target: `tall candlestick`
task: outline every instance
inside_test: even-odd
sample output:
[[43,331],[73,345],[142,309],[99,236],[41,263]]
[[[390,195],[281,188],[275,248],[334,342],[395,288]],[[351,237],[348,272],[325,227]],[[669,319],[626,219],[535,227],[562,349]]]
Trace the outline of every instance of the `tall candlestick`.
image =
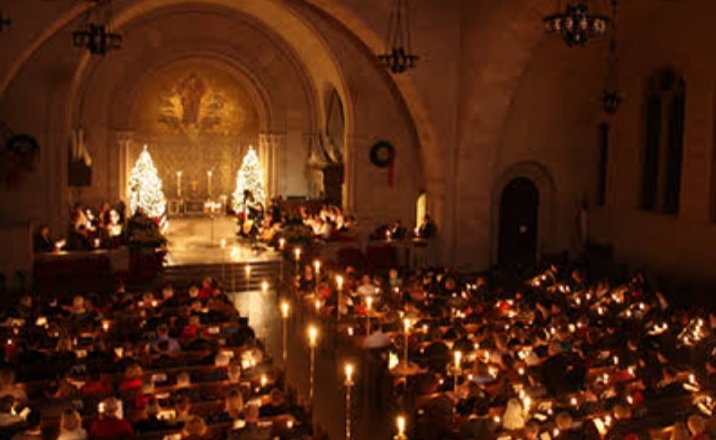
[[461,367],[462,353],[459,351],[455,351],[454,354],[454,392],[457,393],[459,377],[461,371]]
[[295,248],[294,250],[295,264],[295,273],[296,277],[300,277],[300,269],[301,249],[299,248]]
[[284,258],[285,240],[284,238],[280,238],[279,242],[280,260],[280,280],[283,281],[284,277]]
[[337,321],[339,321],[341,317],[342,295],[343,281],[343,277],[339,275],[336,276],[337,294],[337,304],[336,308],[337,312]]
[[212,179],[213,173],[210,169],[208,172],[207,170],[207,192],[209,197],[211,197],[212,193]]
[[287,321],[289,317],[289,311],[290,307],[288,301],[282,301],[281,306],[281,313],[283,320],[283,340],[282,355],[284,370],[288,369],[287,368]]
[[318,330],[315,326],[311,325],[308,330],[309,340],[310,359],[309,360],[309,400],[312,406],[314,394],[315,360],[315,350],[317,342]]
[[182,171],[177,171],[176,173],[177,183],[176,194],[177,198],[180,198],[181,196],[182,187],[181,183]]
[[371,296],[367,296],[366,299],[366,336],[369,336],[371,333],[371,314],[373,298]]
[[319,292],[320,272],[321,264],[319,260],[315,260],[314,262],[315,276],[315,295],[317,299],[319,296]]
[[351,389],[353,385],[353,365],[348,363],[345,366],[345,374],[346,378],[345,382],[346,390],[346,416],[345,420],[346,440],[351,440],[351,420],[352,416],[351,405]]
[[404,321],[404,360],[406,367],[409,365],[409,333],[411,325],[409,318],[405,318]]

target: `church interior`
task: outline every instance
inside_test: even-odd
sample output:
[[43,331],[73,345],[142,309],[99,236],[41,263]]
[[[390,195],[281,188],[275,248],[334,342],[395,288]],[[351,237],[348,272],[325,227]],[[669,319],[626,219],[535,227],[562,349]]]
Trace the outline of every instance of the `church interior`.
[[[515,283],[526,280],[531,289],[548,291],[547,283],[580,304],[607,281],[635,277],[639,292],[650,291],[657,316],[694,334],[684,346],[696,352],[716,331],[716,314],[682,321],[664,302],[703,309],[714,304],[716,229],[716,62],[706,55],[716,48],[716,32],[709,31],[716,5],[705,0],[0,0],[0,239],[6,250],[0,256],[3,302],[9,304],[30,296],[37,304],[70,285],[84,296],[81,277],[99,283],[118,301],[115,287],[125,284],[138,292],[154,289],[160,302],[162,284],[195,278],[201,289],[202,274],[219,280],[235,306],[251,308],[251,324],[264,329],[276,361],[280,356],[282,314],[275,304],[288,299],[301,322],[291,320],[290,340],[302,340],[304,322],[331,319],[335,346],[349,345],[355,326],[340,322],[353,316],[368,340],[395,305],[383,297],[379,314],[361,276],[354,279],[354,303],[344,304],[341,295],[353,266],[374,268],[402,296],[400,319],[414,316],[409,304],[423,303],[390,281],[389,268],[420,281],[439,272],[437,290],[453,292],[442,279],[458,273],[465,292],[480,292],[481,280],[515,290],[515,302],[524,296]],[[454,438],[421,429],[416,415],[373,388],[357,390],[356,439],[395,436],[395,406],[407,413],[397,437],[422,439]],[[108,228],[108,239],[90,234],[85,251],[66,247],[68,239],[93,222],[88,208],[101,222],[115,214],[124,222],[141,210],[163,254],[137,253]],[[308,406],[330,438],[351,438],[349,415],[333,412],[346,393],[318,383],[316,406]],[[310,383],[296,371],[308,368],[309,360],[287,361],[285,339],[280,386],[292,383],[313,401],[315,341],[287,355],[301,357],[310,349]],[[530,417],[520,426],[460,438],[529,438]],[[319,349],[319,369],[342,386],[340,359]],[[382,378],[378,360],[342,346],[334,352],[347,353]],[[417,321],[405,324],[405,355],[396,351],[406,370],[403,392],[413,373],[407,333]],[[626,300],[618,294],[609,306],[594,303],[592,323]],[[451,325],[471,314],[451,305],[447,312]],[[367,426],[378,406],[386,428]],[[435,374],[451,383],[453,372],[442,363]],[[303,227],[314,229],[310,239],[296,238]],[[38,254],[38,233],[49,249]],[[545,439],[569,438],[549,430]],[[504,317],[512,327],[520,312]],[[563,327],[581,322],[577,313]],[[643,312],[645,322],[661,329]]]

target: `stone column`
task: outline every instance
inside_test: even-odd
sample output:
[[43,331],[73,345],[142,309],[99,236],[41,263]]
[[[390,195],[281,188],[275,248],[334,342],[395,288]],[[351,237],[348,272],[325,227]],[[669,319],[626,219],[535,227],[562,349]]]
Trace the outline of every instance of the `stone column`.
[[129,131],[114,131],[114,139],[115,151],[113,155],[112,155],[117,164],[117,190],[116,197],[128,203],[129,195],[128,189],[129,183],[129,175],[132,164],[130,163],[129,152],[129,147],[133,137],[133,133]]
[[260,162],[263,168],[264,176],[264,183],[266,192],[267,200],[284,192],[281,184],[285,170],[285,155],[286,137],[285,133],[260,133],[258,137],[258,153]]

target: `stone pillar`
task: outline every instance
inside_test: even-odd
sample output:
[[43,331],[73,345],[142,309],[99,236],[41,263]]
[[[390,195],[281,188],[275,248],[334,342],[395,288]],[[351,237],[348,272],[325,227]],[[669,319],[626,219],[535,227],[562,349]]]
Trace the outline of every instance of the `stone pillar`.
[[258,137],[258,147],[257,151],[264,174],[264,182],[267,200],[278,195],[282,195],[285,191],[285,179],[284,174],[286,171],[285,163],[286,137],[286,133],[260,133]]
[[130,150],[129,146],[134,134],[129,131],[114,131],[114,140],[115,150],[112,156],[117,164],[117,190],[116,197],[128,203],[129,197],[129,176],[132,165],[130,162],[129,154]]
[[363,153],[369,150],[373,140],[367,138],[356,136],[346,136],[346,147],[344,151],[344,182],[345,188],[343,202],[345,211],[351,214],[358,215],[357,209],[360,205],[357,192],[358,180],[358,166],[361,160],[367,160],[367,153]]

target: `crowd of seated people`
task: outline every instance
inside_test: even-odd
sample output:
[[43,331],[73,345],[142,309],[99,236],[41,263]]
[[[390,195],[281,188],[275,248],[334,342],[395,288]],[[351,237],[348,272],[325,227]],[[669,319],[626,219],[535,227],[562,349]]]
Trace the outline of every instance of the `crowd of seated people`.
[[354,227],[356,222],[354,217],[344,214],[339,207],[331,205],[322,205],[319,211],[311,211],[305,207],[301,207],[300,212],[302,223],[310,228],[314,237],[323,241],[336,240],[340,239],[342,235],[348,233],[350,229]]
[[295,396],[286,393],[281,374],[272,365],[254,331],[212,279],[179,292],[169,285],[158,291],[129,293],[120,285],[114,294],[103,297],[78,295],[69,299],[43,299],[26,294],[0,316],[0,359],[0,438],[76,440],[114,438],[147,438],[238,439],[301,438],[311,430],[304,409],[295,404]]
[[261,237],[264,242],[276,245],[279,239],[283,234],[284,228],[299,225],[304,226],[312,238],[322,241],[341,240],[348,239],[351,232],[356,227],[356,220],[353,216],[345,215],[341,209],[332,205],[322,205],[320,209],[302,205],[289,212],[282,208],[281,200],[274,200],[264,219]]
[[[387,274],[360,273],[349,267],[337,272],[322,271],[319,280],[309,266],[296,283],[299,294],[326,319],[334,319],[336,306],[340,306],[342,338],[365,348],[380,348],[390,353],[383,368],[391,388],[378,395],[396,396],[396,407],[404,408],[413,425],[409,438],[419,440],[466,439],[539,439],[543,440],[600,439],[716,439],[716,417],[711,415],[716,405],[716,311],[708,312],[701,308],[675,309],[661,292],[649,290],[641,276],[616,285],[604,279],[591,283],[580,270],[562,270],[554,266],[523,283],[490,283],[485,277],[465,278],[444,268],[405,275],[394,269]],[[335,275],[342,275],[341,295],[337,295]],[[403,359],[406,339],[409,364]],[[365,379],[380,385],[378,377]]]
[[73,207],[70,214],[70,222],[67,233],[63,240],[52,236],[49,226],[45,224],[40,225],[34,237],[34,252],[52,252],[59,249],[66,250],[91,250],[99,248],[116,248],[126,243],[126,206],[121,202],[112,207],[108,202],[104,202],[97,210],[87,208],[81,203],[76,203]]
[[391,224],[385,224],[378,226],[371,235],[371,240],[375,240],[400,241],[408,239],[414,239],[425,240],[433,238],[436,232],[436,226],[429,215],[425,215],[420,224],[414,230],[410,231],[404,226],[401,220],[396,220]]

